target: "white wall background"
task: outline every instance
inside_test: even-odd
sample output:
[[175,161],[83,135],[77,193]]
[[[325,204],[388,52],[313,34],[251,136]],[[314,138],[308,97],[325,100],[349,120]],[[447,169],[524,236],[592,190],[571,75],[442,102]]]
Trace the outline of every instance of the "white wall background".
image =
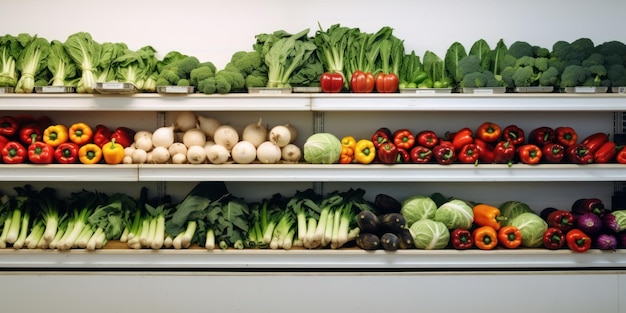
[[63,41],[74,32],[87,31],[99,42],[125,42],[132,50],[150,44],[162,55],[173,50],[196,56],[204,61],[213,61],[218,67],[223,66],[235,50],[250,50],[256,35],[282,29],[293,33],[310,27],[312,36],[319,22],[325,28],[336,23],[374,33],[383,26],[391,26],[398,37],[405,40],[406,48],[422,55],[427,49],[442,55],[452,42],[459,41],[468,48],[476,39],[483,38],[493,45],[501,38],[508,44],[518,40],[525,40],[532,44],[549,47],[557,40],[571,41],[581,37],[589,37],[596,43],[612,40],[626,41],[623,29],[623,18],[626,11],[626,1],[612,0],[585,1],[581,0],[531,0],[519,1],[476,0],[472,1],[400,0],[375,1],[367,0],[264,1],[240,0],[236,1],[192,0],[164,1],[103,0],[99,1],[77,0],[39,1],[35,0],[3,1],[0,11],[0,34],[25,32]]

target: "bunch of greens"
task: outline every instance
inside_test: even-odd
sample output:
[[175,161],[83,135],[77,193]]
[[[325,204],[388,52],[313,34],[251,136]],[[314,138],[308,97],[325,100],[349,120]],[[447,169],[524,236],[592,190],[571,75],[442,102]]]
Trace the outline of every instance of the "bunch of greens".
[[[50,44],[47,39],[36,36],[32,36],[24,46],[17,59],[16,66],[19,76],[15,89],[15,92],[20,93],[32,93],[34,90],[36,85],[47,85],[49,73],[47,70],[47,59],[50,52]],[[43,82],[37,82],[40,78]]]
[[97,66],[100,65],[102,46],[94,40],[89,32],[80,32],[69,35],[64,44],[68,53],[79,69],[81,74],[81,78],[78,82],[76,91],[79,93],[93,93],[95,85],[97,81]]
[[[292,80],[294,75],[302,70],[312,71],[312,75],[305,75],[305,77],[315,76],[317,81],[323,69],[318,62],[311,62],[310,57],[316,57],[315,52],[317,48],[313,38],[306,37],[310,29],[305,29],[297,33],[291,34],[281,30],[270,34],[259,34],[255,36],[256,40],[253,49],[259,52],[268,69],[268,82],[266,87],[271,88],[290,88],[292,83],[297,83]],[[318,64],[318,66],[313,65]]]
[[124,51],[122,55],[114,59],[113,62],[115,70],[115,76],[117,81],[130,83],[134,85],[138,90],[143,91],[146,82],[156,67],[157,60],[156,55],[156,50],[150,46],[145,46],[136,51],[133,51],[128,49]]
[[109,82],[116,81],[116,65],[114,61],[119,57],[123,55],[128,49],[127,45],[124,43],[119,43],[105,42],[100,45],[100,53],[99,62],[96,66],[94,71],[96,82]]
[[52,76],[52,80],[49,85],[56,86],[69,86],[76,87],[78,81],[77,74],[78,73],[75,62],[71,58],[67,52],[63,43],[58,40],[52,40],[50,44],[50,53],[47,59],[47,66]]
[[354,32],[348,38],[348,46],[344,62],[347,81],[350,81],[354,72],[359,71],[366,73],[374,73],[377,69],[377,61],[379,58],[381,42],[391,36],[393,30],[389,27],[383,27],[376,32],[377,33]]
[[321,25],[318,22],[319,29],[315,35],[315,43],[318,47],[317,51],[317,55],[327,72],[338,73],[345,77],[345,71],[344,63],[346,59],[346,52],[348,49],[351,38],[355,32],[359,32],[359,29],[346,27],[339,24],[335,24],[331,26],[326,30],[323,30]]
[[0,36],[0,87],[15,87],[18,79],[18,74],[16,66],[16,62],[23,47],[17,37],[8,34],[4,36]]
[[425,71],[421,61],[420,57],[415,54],[415,50],[408,54],[405,54],[402,60],[399,72],[398,74],[399,78],[399,88],[417,88],[419,84],[423,82],[428,79],[428,75]]

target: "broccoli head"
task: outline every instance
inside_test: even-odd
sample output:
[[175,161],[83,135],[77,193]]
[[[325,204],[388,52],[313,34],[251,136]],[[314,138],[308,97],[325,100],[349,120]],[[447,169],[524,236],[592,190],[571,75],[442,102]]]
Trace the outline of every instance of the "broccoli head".
[[592,53],[589,57],[582,61],[581,64],[584,67],[589,67],[595,65],[602,65],[605,63],[605,59],[603,55],[599,53]]
[[509,67],[504,68],[501,73],[502,83],[503,83],[505,87],[513,88],[515,85],[513,79],[513,74],[515,73],[516,69],[516,68],[512,66],[507,66]]
[[214,77],[215,73],[211,67],[207,66],[200,66],[200,67],[193,69],[190,74],[190,82],[193,86],[198,87],[198,83],[201,81],[206,79],[210,77]]
[[481,64],[481,60],[478,56],[472,55],[468,55],[460,60],[458,64],[457,77],[455,77],[455,81],[462,81],[464,76],[471,73],[481,72],[483,70]]
[[536,57],[534,61],[534,67],[537,71],[542,72],[546,71],[549,67],[549,59],[544,57]]
[[607,76],[611,83],[611,86],[626,86],[626,68],[624,65],[620,64],[615,64],[617,65],[613,65],[608,69]]
[[537,58],[541,57],[544,58],[549,58],[550,56],[550,51],[548,48],[537,46],[533,46],[533,56]]
[[176,61],[177,72],[178,76],[182,78],[189,78],[190,76],[191,71],[199,66],[200,62],[199,62],[198,58],[197,58],[193,56],[189,56],[177,62]]
[[245,86],[245,80],[242,74],[239,71],[219,70],[215,75],[216,78],[222,78],[229,83],[229,89],[232,89],[234,91],[240,91],[244,90]]
[[214,94],[216,91],[216,81],[215,77],[211,77],[206,79],[198,82],[198,91],[205,94]]
[[467,74],[463,76],[463,78],[461,82],[461,86],[467,88],[476,88],[487,87],[487,82],[488,80],[486,76],[481,72],[473,72]]
[[588,38],[583,37],[576,40],[570,43],[563,41],[558,41],[553,44],[553,55],[559,58],[567,63],[567,65],[579,65],[593,53],[594,53],[595,46],[592,40]]
[[266,87],[266,86],[268,82],[268,76],[266,72],[258,70],[254,70],[250,75],[246,76],[245,80],[246,88],[255,87]]
[[216,74],[215,80],[217,93],[222,94],[227,94],[232,90],[232,86],[231,84],[225,76],[221,75],[217,76]]
[[557,68],[552,66],[543,72],[539,78],[539,86],[554,86],[558,85],[559,79],[559,72]]
[[240,71],[244,77],[252,73],[256,69],[260,67],[264,64],[262,61],[260,53],[257,51],[238,51],[233,54],[229,63]]
[[166,80],[168,83],[168,85],[176,85],[177,83],[181,78],[177,73],[170,69],[163,69],[159,74],[157,80],[162,79]]
[[517,59],[518,59],[524,56],[533,56],[534,54],[534,47],[527,42],[523,41],[515,41],[510,45],[508,49],[508,53]]
[[520,67],[516,69],[512,76],[513,82],[516,87],[527,87],[534,86],[536,81],[539,79],[539,75],[534,72],[532,67],[528,66]]
[[593,78],[593,86],[599,86],[603,85],[603,79],[604,81],[607,75],[607,70],[605,66],[600,64],[595,64],[597,65],[592,65],[586,68],[590,71],[590,72]]
[[170,85],[169,81],[164,78],[160,77],[156,79],[155,86],[159,86],[160,87],[164,86],[168,86]]
[[189,80],[187,79],[182,79],[177,82],[177,86],[186,87],[191,86],[191,84]]
[[535,64],[535,58],[531,56],[523,56],[519,58],[518,58],[516,62],[515,67],[533,67]]
[[611,65],[616,64],[622,64],[626,62],[626,45],[620,41],[608,41],[596,46],[596,51],[606,57],[607,59],[610,55],[613,59],[615,56],[619,56],[619,59],[615,58],[610,64],[608,61],[605,61]]
[[589,83],[588,79],[593,80],[591,73],[588,69],[579,65],[568,65],[563,71],[561,75],[560,82],[560,87],[571,87],[584,86]]

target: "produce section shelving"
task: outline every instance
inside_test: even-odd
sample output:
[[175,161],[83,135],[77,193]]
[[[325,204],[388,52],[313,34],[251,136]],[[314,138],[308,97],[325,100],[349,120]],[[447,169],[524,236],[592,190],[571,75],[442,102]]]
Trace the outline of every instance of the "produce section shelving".
[[[8,114],[15,112],[56,112],[60,115],[109,112],[114,116],[130,112],[146,113],[152,125],[162,123],[163,114],[177,111],[224,112],[235,115],[245,112],[269,112],[277,115],[306,114],[316,131],[336,127],[337,121],[328,116],[350,111],[354,116],[383,113],[394,116],[435,112],[441,116],[451,113],[477,112],[482,115],[526,113],[524,119],[539,111],[554,114],[566,113],[559,117],[561,122],[568,122],[570,112],[580,112],[603,116],[594,123],[612,120],[614,112],[626,111],[626,97],[621,94],[498,94],[488,95],[464,94],[408,95],[404,94],[251,94],[162,96],[157,94],[138,94],[127,96],[69,94],[65,95],[46,95],[0,94],[0,111]],[[567,250],[553,251],[530,249],[487,251],[427,251],[411,250],[392,252],[368,252],[357,249],[323,250],[231,250],[210,252],[200,248],[180,250],[133,250],[114,242],[105,249],[93,252],[79,250],[59,251],[0,250],[0,269],[127,269],[132,268],[155,269],[224,269],[229,270],[262,269],[368,269],[380,271],[450,269],[490,269],[513,270],[519,268],[565,270],[594,269],[618,273],[626,268],[626,250],[611,252],[595,251],[579,254]],[[508,167],[504,164],[455,165],[445,166],[433,164],[359,165],[316,165],[296,164],[157,165],[153,164],[134,165],[0,165],[0,178],[4,183],[44,182],[88,182],[94,184],[101,182],[162,182],[168,185],[209,180],[232,182],[246,182],[264,189],[264,183],[351,183],[360,182],[381,183],[505,183],[511,186],[523,182],[536,182],[548,189],[553,182],[590,184],[620,182],[626,177],[626,166],[619,164],[593,164],[589,165],[555,164],[528,165],[518,164]]]

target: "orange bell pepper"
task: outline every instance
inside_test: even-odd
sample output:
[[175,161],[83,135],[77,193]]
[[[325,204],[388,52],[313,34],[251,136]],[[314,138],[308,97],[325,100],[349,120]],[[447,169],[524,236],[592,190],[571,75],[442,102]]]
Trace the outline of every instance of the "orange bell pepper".
[[501,221],[508,219],[505,217],[500,215],[501,213],[498,207],[480,203],[474,206],[473,209],[474,219],[474,223],[479,226],[489,226],[493,228],[497,231],[501,228]]
[[498,242],[506,248],[514,249],[520,246],[522,242],[522,238],[520,230],[516,227],[511,225],[507,225],[499,229],[497,233]]
[[356,139],[352,136],[346,136],[341,139],[341,147],[340,158],[339,162],[342,164],[349,164],[354,162],[356,142]]
[[102,150],[97,144],[90,143],[80,147],[79,152],[79,161],[84,164],[95,164],[99,162],[102,158]]
[[122,163],[122,161],[125,155],[124,147],[120,144],[115,142],[115,138],[113,140],[105,144],[102,148],[102,155],[104,159],[107,164],[118,164]]
[[74,143],[80,146],[88,143],[92,141],[93,135],[93,131],[91,127],[84,123],[81,122],[71,125],[68,131],[69,133],[69,140]]
[[355,160],[359,163],[363,164],[367,164],[371,163],[375,159],[376,153],[376,149],[373,142],[367,139],[360,139],[356,144],[354,153],[355,155]]
[[497,231],[493,227],[489,226],[483,226],[475,229],[472,234],[476,248],[477,247],[482,250],[490,250],[495,248],[498,244]]
[[47,144],[55,148],[59,145],[68,141],[68,130],[66,126],[61,124],[57,124],[49,126],[44,130],[43,135],[43,141]]

